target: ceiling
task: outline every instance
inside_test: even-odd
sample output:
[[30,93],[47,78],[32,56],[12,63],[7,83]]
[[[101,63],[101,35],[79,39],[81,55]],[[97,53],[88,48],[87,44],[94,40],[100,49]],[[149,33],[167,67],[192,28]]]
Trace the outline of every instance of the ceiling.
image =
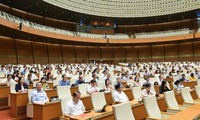
[[90,24],[92,20],[93,21],[105,21],[113,23],[115,23],[118,25],[139,25],[150,24],[167,22],[176,21],[187,19],[191,19],[196,18],[196,11],[198,10],[194,10],[186,12],[174,14],[158,16],[157,17],[153,17],[127,18],[106,17],[104,17],[89,15],[81,13],[75,12],[58,7],[47,3],[41,0],[1,0],[0,3],[4,4],[13,8],[19,9],[27,12],[43,16],[61,20],[74,22],[78,23],[81,21],[86,24]]

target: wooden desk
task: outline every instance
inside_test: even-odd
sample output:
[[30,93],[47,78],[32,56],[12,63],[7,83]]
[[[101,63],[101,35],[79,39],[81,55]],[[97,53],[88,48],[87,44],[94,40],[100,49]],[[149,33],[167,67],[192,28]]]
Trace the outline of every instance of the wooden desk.
[[158,85],[154,85],[154,87],[156,94],[160,94],[160,86]]
[[193,82],[183,82],[184,87],[190,87],[191,89],[195,87],[197,84],[197,82],[195,81]]
[[26,106],[28,102],[28,94],[26,93],[19,94],[17,93],[10,93],[10,106],[11,104],[10,109],[10,113],[12,117],[17,117],[15,118],[24,117],[26,116]]
[[123,81],[121,82],[124,87],[126,88],[127,84],[127,82],[125,81]]
[[[26,106],[29,101],[28,100],[28,94],[26,93],[18,94],[20,93],[10,93],[10,100],[11,108],[10,106],[11,114],[10,112],[11,116],[18,118],[19,117],[25,117],[26,115]],[[49,99],[53,96],[57,96],[57,91],[55,90],[46,90],[46,93]]]
[[111,92],[106,92],[105,95],[106,102],[109,106],[110,105],[114,104],[114,101],[113,101]]
[[74,92],[78,91],[78,87],[72,87],[70,88],[71,94],[71,96]]
[[127,89],[123,89],[124,93],[126,94],[129,99],[129,101],[133,100],[134,98],[132,93],[132,89],[130,88],[125,88]]
[[142,104],[136,104],[132,106],[132,111],[134,115],[135,119],[136,120],[146,120],[147,115],[148,116],[145,109],[143,102]]
[[91,96],[83,96],[85,97],[81,97],[81,99],[84,105],[86,110],[90,110],[93,109],[92,101],[91,100]]
[[200,114],[200,104],[195,104],[197,105],[193,105],[182,111],[177,113],[174,115],[173,115],[169,118],[166,120],[191,120]]
[[0,86],[0,109],[8,108],[8,100],[10,92],[10,87],[6,86],[2,86],[1,88]]
[[54,103],[42,104],[44,105],[38,104],[33,104],[33,114],[34,112],[33,117],[34,115],[33,120],[48,120],[55,119],[59,119],[59,118],[62,114],[60,102],[52,102]]
[[115,120],[114,117],[112,110],[112,106],[107,106],[106,108],[106,112],[100,112],[102,113],[93,111],[92,112],[76,116],[72,116],[71,115],[70,120]]
[[173,78],[165,78],[165,81],[168,81],[170,83],[174,82]]

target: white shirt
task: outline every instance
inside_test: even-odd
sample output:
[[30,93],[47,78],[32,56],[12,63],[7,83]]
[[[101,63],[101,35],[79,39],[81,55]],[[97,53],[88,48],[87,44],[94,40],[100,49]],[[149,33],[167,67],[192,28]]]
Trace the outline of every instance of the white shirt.
[[120,92],[116,91],[113,93],[114,101],[117,102],[125,102],[129,101],[129,100],[125,93],[122,91]]
[[75,103],[72,99],[67,105],[64,110],[64,114],[67,115],[79,115],[84,113],[85,112],[85,108],[83,103],[80,99],[78,102],[79,103]]
[[143,89],[141,93],[142,97],[155,96],[155,93],[150,90],[150,93],[149,91],[148,93],[146,89]]
[[93,87],[90,85],[89,86],[88,84],[87,91],[89,94],[93,93],[101,91],[100,90],[97,86]]
[[32,103],[40,104],[44,104],[49,101],[49,100],[45,91],[41,90],[42,91],[34,90],[31,94],[31,99]]
[[10,84],[16,84],[16,82],[12,79],[11,78],[9,82],[7,79],[5,79],[1,82],[4,84],[7,84],[7,86],[10,86]]

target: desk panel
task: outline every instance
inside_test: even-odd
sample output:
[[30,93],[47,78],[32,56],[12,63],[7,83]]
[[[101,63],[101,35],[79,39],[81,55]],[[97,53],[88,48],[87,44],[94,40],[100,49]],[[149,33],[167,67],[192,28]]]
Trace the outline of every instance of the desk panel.
[[34,115],[32,116],[34,116],[33,120],[48,120],[55,119],[59,119],[59,118],[62,114],[60,102],[53,102],[55,103],[50,103],[42,105],[40,104],[33,104],[33,111]]
[[126,94],[129,99],[129,101],[133,100],[134,98],[132,93],[132,89],[128,88],[127,88],[123,90],[125,94]]
[[8,100],[10,92],[10,87],[4,86],[6,87],[0,87],[0,109],[7,108],[8,106]]
[[200,114],[200,104],[195,104],[197,105],[193,105],[182,111],[177,113],[174,115],[173,115],[168,119],[166,120],[191,120]]

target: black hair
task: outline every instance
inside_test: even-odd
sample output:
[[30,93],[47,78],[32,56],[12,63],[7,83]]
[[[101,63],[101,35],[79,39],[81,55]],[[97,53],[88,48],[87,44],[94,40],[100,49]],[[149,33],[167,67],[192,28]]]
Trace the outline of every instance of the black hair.
[[151,84],[149,83],[147,83],[143,86],[146,88],[151,87]]
[[118,82],[115,86],[115,90],[118,90],[121,86]]
[[77,94],[81,94],[80,91],[76,91],[71,95],[74,97],[78,96],[77,95]]
[[89,82],[91,83],[96,83],[96,79],[95,81],[94,79]]

